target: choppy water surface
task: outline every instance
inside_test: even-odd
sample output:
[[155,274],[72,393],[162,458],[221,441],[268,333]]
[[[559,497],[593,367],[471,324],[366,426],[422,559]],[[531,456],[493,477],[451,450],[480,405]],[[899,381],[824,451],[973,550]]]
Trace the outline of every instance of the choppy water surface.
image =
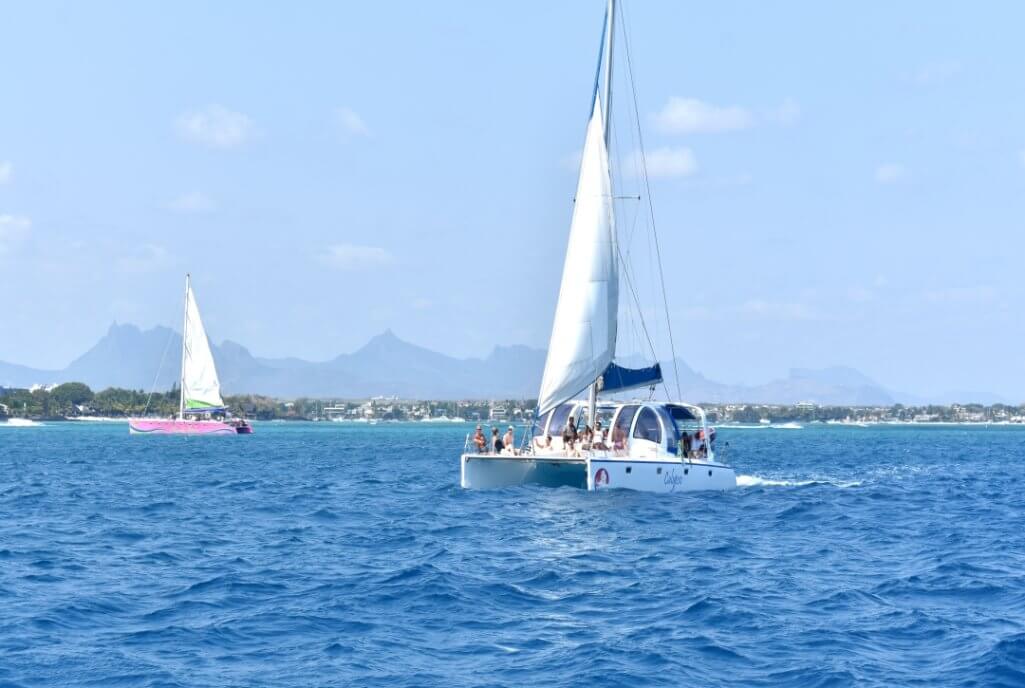
[[0,685],[293,686],[330,685],[446,686],[461,685],[794,685],[1025,685],[1025,429],[807,428],[803,430],[721,430],[745,487],[729,494],[654,495],[524,487],[492,492],[462,491],[458,486],[458,459],[465,427],[264,423],[251,438],[129,437],[124,424],[0,429]]

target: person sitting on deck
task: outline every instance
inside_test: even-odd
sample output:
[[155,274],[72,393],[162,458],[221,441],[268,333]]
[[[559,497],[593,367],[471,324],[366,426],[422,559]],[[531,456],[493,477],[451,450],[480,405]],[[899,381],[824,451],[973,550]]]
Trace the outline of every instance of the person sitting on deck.
[[622,427],[618,425],[613,427],[612,436],[612,449],[617,455],[621,455],[626,449],[626,434]]
[[567,456],[573,456],[575,449],[575,445],[578,438],[578,435],[575,424],[574,419],[570,418],[562,434],[562,443]]
[[594,432],[591,443],[591,448],[598,450],[607,450],[608,448],[606,441],[606,434],[602,427],[601,420],[596,420]]
[[478,453],[486,453],[487,449],[487,440],[482,430],[482,426],[477,424],[473,439],[473,443],[475,448]]
[[545,450],[551,449],[552,443],[552,438],[551,434],[545,434],[543,438],[540,436],[535,437],[533,441],[536,449]]
[[503,444],[501,439],[499,436],[497,428],[493,428],[492,431],[491,446],[492,444],[492,452],[495,454],[502,454]]
[[685,458],[691,458],[690,456],[692,443],[691,436],[688,432],[683,432],[680,441],[680,455]]
[[692,445],[691,457],[695,459],[707,458],[706,437],[705,430],[699,430],[695,433]]
[[504,453],[515,455],[515,443],[514,426],[510,425],[507,430],[503,438]]
[[583,451],[590,451],[593,443],[593,432],[589,425],[586,425],[580,435],[580,449]]

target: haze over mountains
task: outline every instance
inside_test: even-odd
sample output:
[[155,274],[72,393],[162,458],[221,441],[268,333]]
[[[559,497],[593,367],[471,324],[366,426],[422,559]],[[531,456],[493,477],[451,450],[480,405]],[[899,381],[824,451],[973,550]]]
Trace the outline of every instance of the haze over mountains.
[[[546,352],[524,346],[496,347],[487,358],[458,359],[403,341],[388,329],[356,351],[319,363],[292,358],[272,359],[255,357],[239,343],[226,341],[213,349],[223,389],[228,394],[252,393],[281,398],[363,398],[381,396],[426,399],[533,398],[538,390]],[[61,370],[40,370],[0,361],[0,386],[17,387],[73,381],[83,382],[98,390],[110,386],[137,389],[169,389],[177,380],[180,363],[181,336],[164,326],[143,331],[131,324],[114,324],[95,346]],[[795,369],[785,378],[753,386],[725,384],[710,380],[678,360],[683,398],[701,402],[797,403],[806,400],[820,404],[873,405],[925,402],[910,395],[894,393],[852,368]],[[990,403],[999,399],[977,395],[959,400]],[[672,362],[662,365],[668,380],[672,380]]]

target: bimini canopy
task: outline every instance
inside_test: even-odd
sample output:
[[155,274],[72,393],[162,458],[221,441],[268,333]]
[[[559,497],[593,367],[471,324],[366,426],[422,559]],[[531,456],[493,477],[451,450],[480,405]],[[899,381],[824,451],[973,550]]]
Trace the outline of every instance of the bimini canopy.
[[645,368],[633,369],[622,367],[613,362],[608,365],[598,380],[598,392],[610,393],[643,387],[647,387],[662,382],[663,378],[660,363]]

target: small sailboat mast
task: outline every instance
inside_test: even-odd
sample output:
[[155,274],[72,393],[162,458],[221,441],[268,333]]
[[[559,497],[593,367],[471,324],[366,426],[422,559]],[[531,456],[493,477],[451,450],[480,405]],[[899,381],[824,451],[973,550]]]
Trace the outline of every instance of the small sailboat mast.
[[182,354],[181,361],[179,385],[180,389],[180,401],[179,418],[184,420],[185,402],[185,385],[186,363],[186,356],[188,337],[188,307],[190,299],[191,290],[190,279],[190,272],[185,275],[185,296],[183,304]]

